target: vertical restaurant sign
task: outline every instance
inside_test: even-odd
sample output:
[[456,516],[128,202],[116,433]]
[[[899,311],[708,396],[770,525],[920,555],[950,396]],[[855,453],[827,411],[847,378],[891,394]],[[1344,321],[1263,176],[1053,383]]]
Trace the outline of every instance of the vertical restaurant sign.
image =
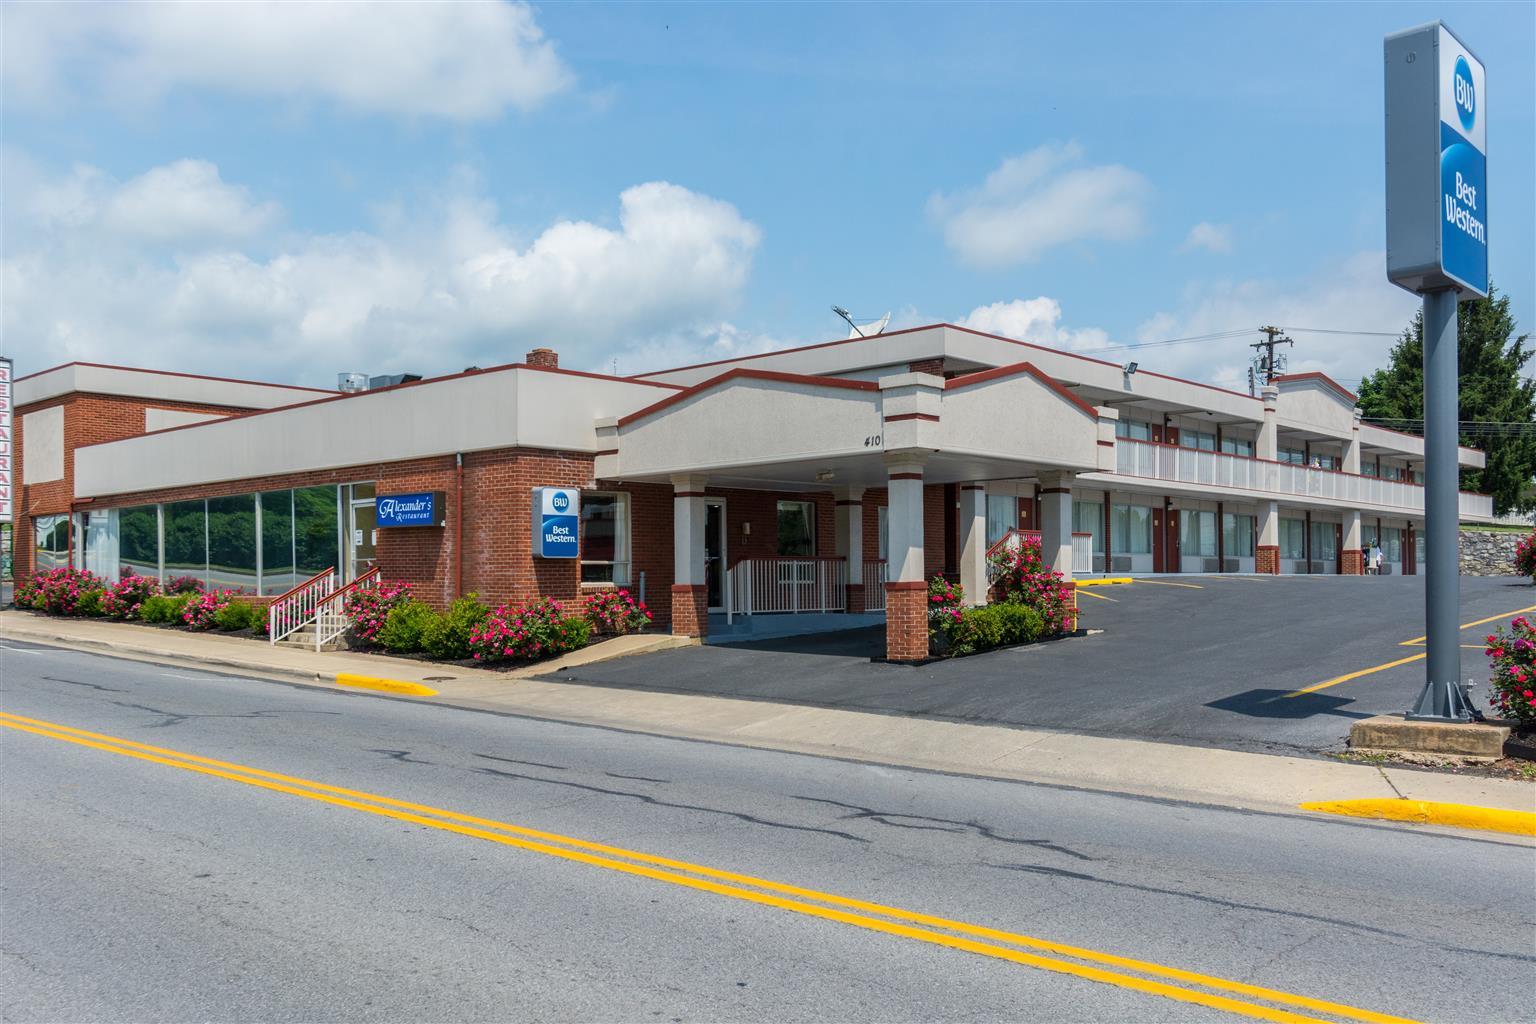
[[532,514],[532,548],[534,557],[564,559],[579,558],[579,539],[580,493],[578,489],[547,487],[533,488],[531,508]]
[[9,522],[13,520],[14,470],[13,421],[13,389],[14,371],[13,362],[7,358],[0,357],[0,521]]

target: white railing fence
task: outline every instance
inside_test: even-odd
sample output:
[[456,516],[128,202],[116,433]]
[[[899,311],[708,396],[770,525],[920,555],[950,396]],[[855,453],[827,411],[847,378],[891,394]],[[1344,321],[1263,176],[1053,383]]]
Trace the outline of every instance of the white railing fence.
[[[1424,489],[1421,485],[1288,463],[1273,462],[1199,449],[1119,438],[1116,442],[1116,472],[1122,475],[1318,498],[1347,503],[1376,505],[1420,512],[1424,507]],[[1460,513],[1469,518],[1492,516],[1491,496],[1460,492]]]
[[274,645],[287,636],[314,619],[316,608],[337,589],[337,577],[333,567],[325,570],[273,600],[267,609],[268,617],[269,642]]
[[864,607],[866,612],[884,611],[886,607],[886,597],[885,586],[888,576],[888,563],[884,560],[865,560],[863,564],[862,579],[864,591]]
[[732,613],[742,615],[809,612],[840,612],[846,609],[847,564],[843,558],[795,557],[744,558],[729,569],[726,575]]
[[319,602],[315,610],[315,650],[322,651],[325,645],[341,637],[351,625],[351,621],[345,610],[345,599],[355,592],[373,589],[380,581],[379,569],[373,568],[346,586],[328,595]]
[[1073,532],[1072,537],[1072,570],[1074,574],[1092,572],[1094,555],[1093,534]]

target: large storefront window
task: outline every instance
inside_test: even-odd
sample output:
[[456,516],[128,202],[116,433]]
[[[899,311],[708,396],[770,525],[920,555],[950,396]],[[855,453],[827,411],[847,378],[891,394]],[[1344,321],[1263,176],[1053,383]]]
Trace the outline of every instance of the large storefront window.
[[628,495],[623,493],[583,493],[581,497],[581,582],[586,583],[610,583],[627,587],[630,582],[630,531]]
[[1103,554],[1103,506],[1101,502],[1073,501],[1073,520],[1072,533],[1088,533],[1093,535],[1092,549],[1095,554]]
[[118,520],[118,536],[120,572],[158,579],[160,575],[159,509],[154,504],[113,510]]
[[814,556],[814,506],[812,502],[796,501],[778,501],[777,506],[777,554],[784,556]]
[[255,494],[210,498],[207,504],[208,526],[208,559],[209,587],[219,589],[231,589],[246,593],[256,593],[258,576]]
[[168,503],[164,508],[164,570],[167,580],[183,576],[191,576],[206,584],[207,576],[207,529],[205,500],[198,500]]
[[1018,498],[1012,495],[986,495],[986,542],[989,549],[1010,531],[1018,527]]
[[1314,522],[1310,525],[1312,542],[1311,559],[1315,561],[1331,561],[1337,559],[1338,553],[1336,530],[1336,525],[1332,523]]
[[307,579],[329,568],[337,568],[341,565],[338,490],[334,485],[294,489],[293,495],[296,572],[300,579]]
[[1305,558],[1305,521],[1301,519],[1282,518],[1280,524],[1279,539],[1280,557],[1287,559],[1300,560]]
[[1181,555],[1186,556],[1214,557],[1217,555],[1215,513],[1210,511],[1185,511],[1181,514],[1182,526]]
[[1115,504],[1112,511],[1111,543],[1114,554],[1150,554],[1152,550],[1152,509],[1147,506],[1128,504]]
[[1243,558],[1255,556],[1255,517],[1243,514],[1223,513],[1223,553],[1226,558]]
[[33,520],[34,536],[34,571],[41,572],[67,567],[69,563],[69,516],[35,516]]
[[294,569],[293,495],[289,489],[262,493],[259,497],[261,524],[260,544],[262,560],[261,593],[268,596],[281,595],[301,582]]
[[103,579],[114,582],[118,579],[119,557],[118,518],[114,510],[92,510],[80,516],[81,541],[78,548],[81,553],[81,568]]

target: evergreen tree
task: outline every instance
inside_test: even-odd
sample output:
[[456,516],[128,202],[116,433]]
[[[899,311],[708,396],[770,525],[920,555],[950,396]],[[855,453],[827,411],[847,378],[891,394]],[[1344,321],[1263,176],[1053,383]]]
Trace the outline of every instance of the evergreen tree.
[[[1530,335],[1514,336],[1516,326],[1509,310],[1509,299],[1491,286],[1488,298],[1458,304],[1461,444],[1483,449],[1487,457],[1486,469],[1461,471],[1461,489],[1492,494],[1496,514],[1530,511],[1536,504],[1531,482],[1536,473],[1536,382],[1522,373],[1536,352],[1529,344]],[[1366,418],[1419,433],[1423,417],[1423,316],[1421,310],[1391,351],[1389,365],[1372,373],[1362,382],[1359,404]],[[1476,424],[1511,424],[1515,426],[1480,427]]]

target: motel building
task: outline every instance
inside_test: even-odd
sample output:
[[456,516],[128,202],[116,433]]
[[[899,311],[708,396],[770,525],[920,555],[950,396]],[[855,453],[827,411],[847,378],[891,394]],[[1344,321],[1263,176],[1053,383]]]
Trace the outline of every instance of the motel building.
[[[1423,438],[1362,423],[1353,394],[1320,373],[1281,376],[1258,397],[947,325],[934,325],[623,378],[560,369],[555,351],[537,348],[523,362],[348,393],[75,362],[16,381],[16,575],[72,564],[113,580],[126,571],[163,579],[184,576],[313,609],[320,597],[360,580],[408,580],[417,596],[439,606],[471,591],[490,604],[551,596],[573,604],[592,591],[623,586],[644,596],[661,630],[714,639],[885,623],[887,656],[898,661],[927,656],[925,580],[942,572],[982,599],[987,548],[1014,530],[1039,532],[1046,558],[1065,575],[1211,573],[1361,574],[1364,548],[1376,540],[1392,574],[1414,574],[1423,562]],[[1491,498],[1463,492],[1462,520],[1491,521]],[[1483,467],[1483,453],[1462,448],[1461,466]]]

